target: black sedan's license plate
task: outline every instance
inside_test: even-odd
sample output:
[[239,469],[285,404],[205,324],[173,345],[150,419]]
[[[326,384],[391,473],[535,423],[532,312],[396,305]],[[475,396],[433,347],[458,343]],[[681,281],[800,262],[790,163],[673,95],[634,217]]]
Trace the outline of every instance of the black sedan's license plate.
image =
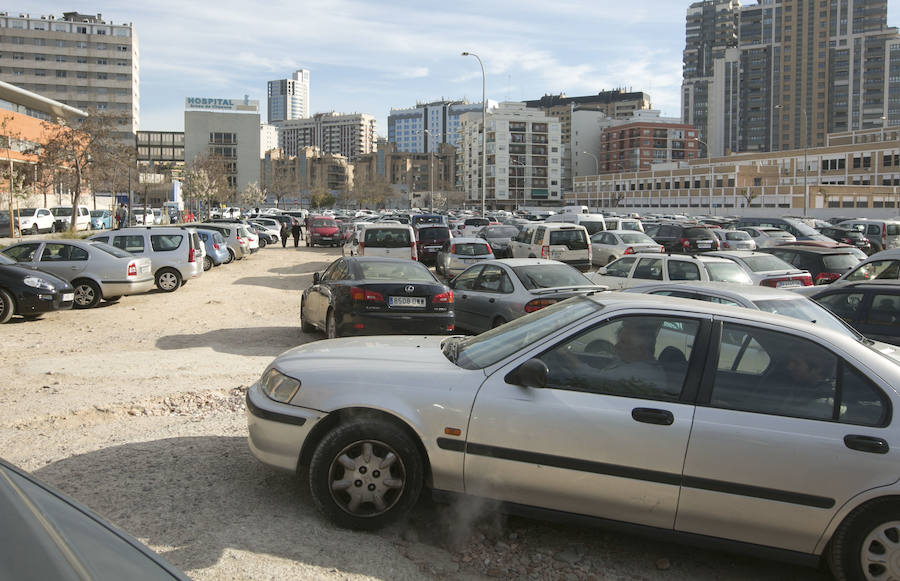
[[405,307],[424,308],[426,305],[426,301],[424,297],[391,296],[389,299],[389,305],[392,307]]

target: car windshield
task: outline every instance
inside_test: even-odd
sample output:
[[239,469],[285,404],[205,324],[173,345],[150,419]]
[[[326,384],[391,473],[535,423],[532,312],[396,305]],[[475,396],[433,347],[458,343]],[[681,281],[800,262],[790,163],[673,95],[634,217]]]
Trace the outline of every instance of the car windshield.
[[12,265],[16,264],[16,261],[6,256],[7,255],[0,254],[0,264],[5,265]]
[[883,260],[879,261],[875,261],[864,264],[846,276],[845,279],[849,281],[860,281],[878,279],[896,279],[900,278],[900,261],[896,260]]
[[860,262],[856,255],[849,254],[845,254],[824,255],[823,260],[824,265],[827,269],[842,270],[846,270],[855,266]]
[[70,217],[72,214],[72,208],[68,207],[56,207],[51,209],[52,215],[59,217]]
[[589,235],[604,231],[604,223],[597,221],[582,221],[578,223],[587,229]]
[[590,315],[603,307],[592,300],[581,297],[577,297],[560,302],[514,320],[504,325],[469,338],[453,337],[443,341],[442,351],[449,360],[457,365],[466,369],[481,369],[498,362],[519,350],[535,343],[563,328]]
[[760,310],[774,314],[778,314],[814,323],[835,331],[840,332],[858,339],[859,334],[846,325],[837,317],[825,308],[804,297],[787,299],[773,299],[752,301]]
[[624,221],[620,223],[619,228],[621,230],[628,230],[639,231],[641,230],[641,226],[640,222],[632,221]]
[[132,258],[135,256],[130,253],[102,242],[91,242],[90,245],[95,248],[103,251],[116,257],[123,258]]
[[654,240],[645,234],[641,233],[626,233],[624,234],[620,234],[619,236],[624,243],[629,244],[633,244],[644,243],[655,244]]
[[594,285],[594,283],[574,268],[564,263],[549,263],[513,267],[513,271],[526,289],[531,290],[543,288],[552,288],[568,286],[575,286]]
[[312,220],[310,227],[314,228],[327,227],[337,227],[337,223],[333,220],[321,219]]
[[485,228],[482,232],[482,236],[489,238],[513,238],[517,236],[519,231],[515,226],[492,226]]
[[425,282],[432,283],[437,282],[435,278],[427,268],[418,262],[411,261],[385,262],[378,261],[376,262],[358,262],[363,280],[385,280],[411,282]]
[[94,210],[90,212],[91,217],[103,217],[105,212],[105,210]]
[[750,240],[751,236],[747,232],[741,231],[727,231],[725,234],[726,240],[732,240],[730,241],[741,240]]
[[790,239],[794,238],[793,235],[786,231],[774,228],[769,229],[761,229],[760,231],[769,237],[785,239]]
[[743,261],[750,270],[754,272],[762,272],[778,270],[797,270],[794,266],[773,255],[760,255],[758,256],[750,256],[743,258]]
[[736,264],[723,262],[706,262],[705,266],[708,272],[711,281],[728,282],[744,284],[752,284],[752,280],[742,268]]

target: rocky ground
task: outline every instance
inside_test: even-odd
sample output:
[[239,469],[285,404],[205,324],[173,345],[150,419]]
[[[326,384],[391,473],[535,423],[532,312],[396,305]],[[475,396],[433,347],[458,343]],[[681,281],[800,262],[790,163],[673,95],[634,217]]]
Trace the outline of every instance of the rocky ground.
[[92,508],[149,545],[196,580],[266,579],[383,580],[518,578],[556,580],[828,580],[822,572],[598,530],[503,516],[476,502],[444,506],[424,500],[407,521],[375,534],[336,529],[317,514],[302,481],[257,463],[247,449],[243,394],[273,357],[284,350],[322,337],[299,332],[299,291],[311,283],[312,275],[339,254],[335,249],[268,248],[244,261],[213,269],[176,292],[128,297],[92,310],[52,313],[35,322],[16,319],[0,328],[3,339],[0,361],[6,379],[0,383],[0,448],[2,456]]

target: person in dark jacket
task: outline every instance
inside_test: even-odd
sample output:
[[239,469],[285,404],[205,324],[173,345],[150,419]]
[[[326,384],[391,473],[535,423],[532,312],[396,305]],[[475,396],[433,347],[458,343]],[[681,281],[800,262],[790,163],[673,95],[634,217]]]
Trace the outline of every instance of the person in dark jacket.
[[299,241],[301,233],[301,226],[298,220],[294,220],[292,223],[292,229],[291,227],[292,234],[294,241],[294,246],[295,248],[299,246]]
[[285,248],[287,243],[287,241],[289,234],[289,230],[288,226],[286,222],[281,223],[280,235],[282,247]]

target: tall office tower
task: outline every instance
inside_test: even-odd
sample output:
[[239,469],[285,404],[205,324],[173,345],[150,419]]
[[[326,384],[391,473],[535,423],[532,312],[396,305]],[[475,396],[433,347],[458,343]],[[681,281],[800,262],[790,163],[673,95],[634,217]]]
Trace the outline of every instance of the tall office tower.
[[[429,103],[419,103],[414,107],[403,109],[391,109],[388,119],[388,141],[396,144],[398,152],[425,153],[439,151],[441,144],[458,145],[460,115],[471,112],[481,112],[483,104],[460,101],[438,101]],[[487,109],[497,106],[496,102],[488,100]]]
[[309,118],[309,71],[305,69],[299,69],[293,74],[291,79],[268,81],[268,122],[273,123],[295,119]]
[[[682,99],[683,119],[697,128],[714,156],[728,152],[783,150],[825,145],[826,134],[900,124],[900,102],[891,109],[891,98],[900,99],[900,83],[892,82],[891,66],[900,69],[900,36],[895,28],[887,27],[887,0],[760,0],[754,5],[740,6],[734,1],[706,0],[692,4],[688,11]],[[736,40],[718,31],[730,28],[730,22],[736,22]]]
[[366,114],[342,114],[331,112],[329,113],[317,113],[312,118],[290,120],[279,123],[279,145],[286,156],[297,156],[304,147],[317,147],[323,153],[345,156],[350,161],[355,161],[359,156],[375,151],[376,133],[376,122],[373,116]]
[[83,110],[94,109],[119,116],[116,133],[123,141],[133,145],[139,125],[139,89],[138,40],[132,24],[107,22],[99,15],[83,15],[76,12],[65,12],[61,19],[52,15],[32,18],[29,14],[12,15],[0,11],[0,26],[4,31],[0,38],[0,54],[3,58],[0,68],[0,80]]

